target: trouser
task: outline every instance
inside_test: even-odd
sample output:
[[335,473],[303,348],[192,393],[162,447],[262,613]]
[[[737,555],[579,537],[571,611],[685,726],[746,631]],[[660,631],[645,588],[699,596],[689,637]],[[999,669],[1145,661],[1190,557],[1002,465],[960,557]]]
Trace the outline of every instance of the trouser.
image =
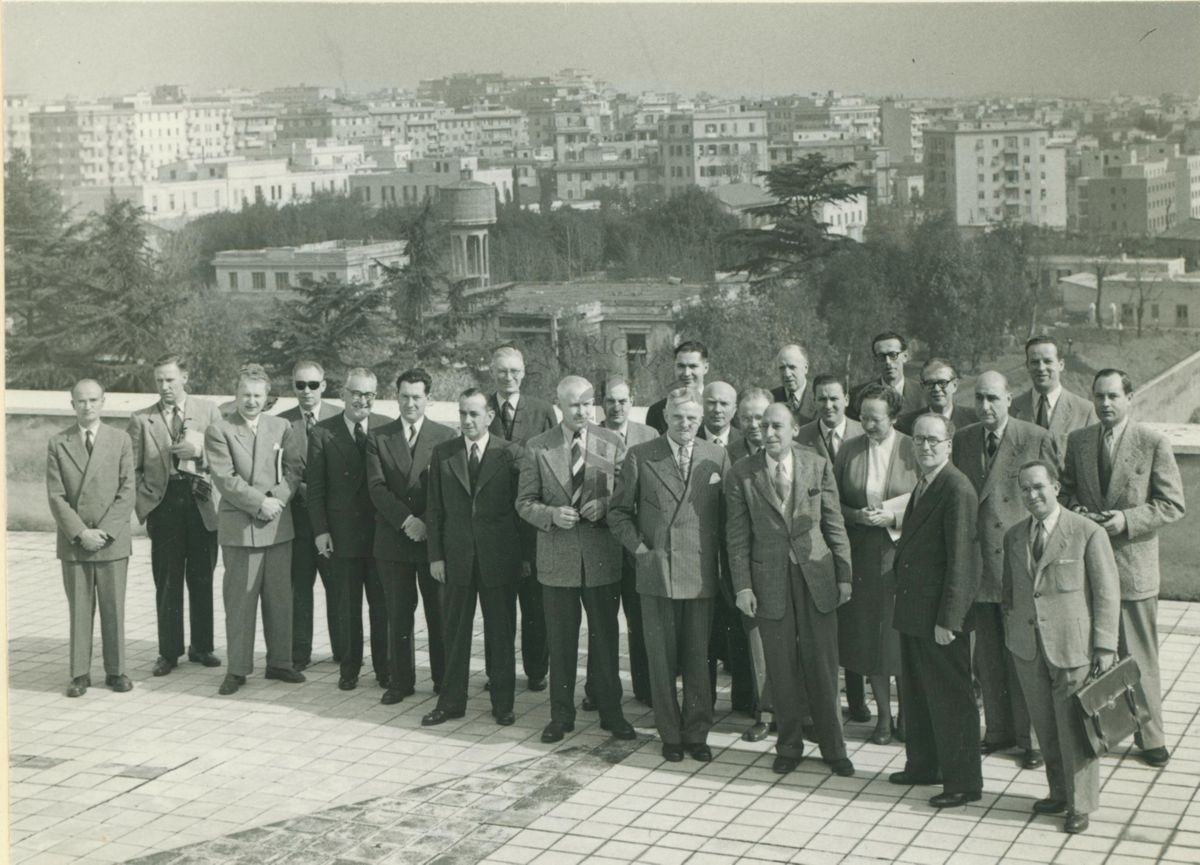
[[574,695],[578,663],[578,646],[582,612],[586,612],[588,629],[588,656],[589,684],[602,721],[610,730],[620,726],[624,719],[621,706],[622,690],[619,675],[619,628],[617,619],[620,602],[620,584],[616,582],[602,586],[574,587],[543,586],[543,599],[549,648],[551,720],[571,725],[575,719]]
[[1051,798],[1065,801],[1070,810],[1082,814],[1087,814],[1097,809],[1099,790],[1099,760],[1091,755],[1081,721],[1071,698],[1082,686],[1089,673],[1089,666],[1062,669],[1049,665],[1039,633],[1036,657],[1031,661],[1012,657],[1044,758]]
[[[641,597],[636,590],[636,568],[628,551],[623,551],[622,576],[620,586],[620,598],[625,617],[630,675],[634,697],[645,704],[651,702],[648,665],[642,622]],[[590,686],[592,665],[594,651],[589,630],[587,678],[585,682],[585,693],[594,700],[594,695]]]
[[291,540],[266,547],[222,546],[225,568],[223,586],[229,671],[231,675],[248,676],[254,669],[253,659],[259,598],[261,597],[263,628],[267,651],[266,667],[288,669],[292,667],[291,645],[292,600],[290,574]]
[[823,613],[816,608],[799,567],[789,563],[783,616],[777,620],[756,618],[768,670],[777,687],[774,695],[774,715],[779,731],[776,749],[781,756],[800,758],[803,753],[803,728],[806,712],[810,712],[823,758],[830,761],[846,757],[838,693],[838,643],[836,611]]
[[193,495],[189,478],[169,480],[163,500],[148,516],[146,526],[151,542],[151,564],[156,593],[159,655],[174,662],[185,652],[183,615],[185,582],[187,587],[191,646],[196,652],[212,652],[214,647],[213,626],[213,573],[217,560],[217,532],[207,530]]
[[[517,597],[520,609],[520,631],[522,664],[527,680],[545,679],[549,668],[549,657],[542,587],[537,578],[536,553],[531,561],[531,573],[527,576],[523,576],[519,585]],[[516,610],[514,606],[513,615],[515,620]]]
[[428,563],[389,561],[376,559],[376,566],[385,597],[388,620],[388,680],[390,688],[406,693],[415,690],[416,675],[414,630],[415,614],[418,604],[418,588],[426,623],[431,677],[435,688],[440,688],[445,670],[445,656],[440,585],[430,576]]
[[[712,692],[707,665],[707,649],[713,613],[713,598],[678,600],[643,594],[641,598],[644,636],[647,650],[654,717],[662,742],[672,745],[691,745],[704,744],[713,722]],[[682,709],[676,689],[676,672],[682,673],[683,683]]]
[[1150,716],[1149,722],[1143,725],[1135,738],[1136,745],[1145,751],[1166,746],[1163,724],[1161,679],[1158,654],[1157,615],[1157,598],[1152,597],[1142,600],[1121,602],[1121,613],[1118,654],[1120,658],[1132,656],[1137,662]]
[[[742,621],[746,636],[754,682],[755,694],[755,706],[758,713],[774,713],[775,709],[771,692],[770,674],[767,665],[761,632],[755,619],[742,615]],[[806,721],[809,715],[806,704],[803,711]]]
[[489,587],[481,585],[476,562],[471,581],[465,585],[448,582],[441,587],[445,634],[446,667],[437,707],[447,713],[456,714],[465,710],[470,666],[475,608],[477,599],[483,615],[485,662],[490,673],[490,696],[493,714],[512,712],[515,684],[515,640],[514,621],[515,587],[511,585]]
[[68,600],[70,628],[70,674],[73,679],[90,674],[94,636],[95,610],[99,608],[104,669],[107,676],[117,676],[125,673],[124,632],[124,613],[128,558],[98,562],[61,561],[64,588]]
[[346,639],[339,626],[339,593],[330,560],[317,554],[310,518],[304,505],[293,500],[292,507],[295,532],[291,569],[293,592],[293,657],[296,662],[311,663],[314,626],[314,590],[316,579],[319,573],[325,594],[327,629],[334,661],[339,663],[345,653]]
[[371,658],[374,675],[386,684],[388,676],[388,616],[384,593],[373,557],[335,558],[330,561],[340,594],[339,603],[340,629],[347,639],[346,648],[340,666],[340,675],[344,678],[357,678],[363,665],[364,647],[364,634],[362,612],[364,589],[367,598],[370,627]]
[[921,778],[935,778],[940,772],[946,793],[977,793],[982,791],[979,716],[971,681],[969,641],[966,634],[959,634],[946,646],[938,645],[932,636],[922,637],[900,634],[903,689],[900,700],[905,721],[906,772]]
[[1037,748],[1037,740],[1032,734],[1030,715],[1018,677],[1013,655],[1007,650],[1002,609],[999,603],[979,602],[974,604],[975,638],[973,657],[973,669],[982,689],[985,723],[984,742],[1001,743],[1012,741],[1024,749]]
[[732,709],[753,714],[755,709],[754,702],[755,684],[746,632],[741,620],[741,612],[723,595],[718,595],[714,600],[713,624],[710,635],[708,656],[710,684],[715,700],[716,684],[719,662],[723,660],[728,666],[731,679],[730,696]]

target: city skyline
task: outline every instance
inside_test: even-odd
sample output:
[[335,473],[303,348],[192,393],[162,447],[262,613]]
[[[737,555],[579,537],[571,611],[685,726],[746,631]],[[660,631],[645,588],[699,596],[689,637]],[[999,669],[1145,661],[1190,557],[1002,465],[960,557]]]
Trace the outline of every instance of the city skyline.
[[[622,91],[710,92],[722,96],[764,96],[832,90],[883,95],[967,97],[988,94],[1102,96],[1118,90],[1127,93],[1195,92],[1200,78],[1200,16],[1192,3],[846,4],[617,4],[611,5],[497,4],[106,3],[9,2],[4,9],[4,93],[24,93],[36,100],[91,98],[135,91],[159,84],[179,84],[201,93],[225,87],[260,89],[299,83],[339,87],[359,92],[385,87],[415,88],[419,80],[460,72],[499,72],[515,75],[546,75],[565,67],[583,67]],[[379,37],[390,29],[403,33],[397,41]]]

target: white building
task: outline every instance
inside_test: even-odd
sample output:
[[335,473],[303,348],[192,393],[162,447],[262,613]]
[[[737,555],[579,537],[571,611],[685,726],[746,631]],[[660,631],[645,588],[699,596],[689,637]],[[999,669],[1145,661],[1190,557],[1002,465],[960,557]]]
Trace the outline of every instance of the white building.
[[31,156],[30,108],[28,99],[24,94],[5,95],[4,102],[4,127],[5,141],[4,158],[7,163],[16,151],[20,150],[27,156]]
[[735,105],[669,115],[659,123],[659,148],[663,182],[669,191],[692,185],[709,188],[729,183],[756,181],[758,172],[768,169],[767,112],[758,110],[742,110]]
[[218,252],[212,262],[216,272],[216,289],[230,294],[257,299],[286,296],[298,285],[333,280],[343,283],[362,283],[379,284],[386,276],[386,268],[399,268],[408,264],[405,241],[369,242],[365,243],[345,240],[336,240],[291,247],[270,248],[255,250],[231,250]]

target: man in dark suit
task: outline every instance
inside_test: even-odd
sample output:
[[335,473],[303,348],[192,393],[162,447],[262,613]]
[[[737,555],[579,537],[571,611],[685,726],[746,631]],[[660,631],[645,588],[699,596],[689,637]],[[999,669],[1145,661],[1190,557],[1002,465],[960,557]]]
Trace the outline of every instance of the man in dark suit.
[[299,487],[290,502],[295,535],[293,541],[291,572],[293,588],[293,662],[296,670],[303,670],[311,664],[314,621],[314,586],[319,573],[325,594],[327,627],[334,662],[339,664],[344,654],[347,638],[339,626],[338,597],[337,583],[327,558],[317,554],[314,534],[307,504],[307,455],[309,431],[318,423],[340,414],[337,408],[321,399],[327,387],[323,366],[314,361],[301,359],[293,367],[292,376],[297,405],[278,415],[292,424],[301,456]]
[[838,645],[836,608],[851,597],[851,555],[831,463],[808,449],[792,445],[796,421],[786,405],[777,403],[765,410],[764,451],[731,467],[724,480],[728,512],[726,536],[738,610],[758,623],[771,680],[789,685],[773,694],[779,734],[773,771],[783,775],[795,769],[803,755],[803,723],[810,712],[823,758],[839,776],[853,776],[855,768],[846,755],[838,698]]
[[888,331],[876,335],[871,342],[872,355],[879,373],[879,377],[855,386],[851,391],[847,415],[855,420],[859,419],[860,395],[867,386],[878,382],[892,387],[901,398],[901,414],[923,408],[924,398],[919,384],[904,375],[904,367],[908,360],[907,342],[900,334]]
[[961,428],[954,434],[952,462],[971,481],[979,499],[977,552],[974,558],[980,581],[973,610],[975,629],[973,668],[982,690],[986,729],[981,752],[986,755],[1016,746],[1023,749],[1022,766],[1030,770],[1042,766],[1042,756],[1033,737],[1030,720],[1011,654],[1006,650],[1001,602],[1005,532],[1027,516],[1018,484],[1017,469],[1032,460],[1058,462],[1051,433],[1035,425],[1008,416],[1011,393],[1006,379],[1000,372],[990,371],[981,374],[975,384],[975,399],[981,422]]
[[128,561],[131,551],[130,520],[135,498],[132,444],[124,432],[100,423],[105,391],[97,381],[85,378],[76,383],[71,392],[77,422],[50,437],[46,477],[50,509],[57,525],[56,554],[60,561],[70,618],[70,684],[65,692],[68,697],[81,697],[90,685],[95,609],[99,605],[106,686],[119,693],[133,689],[125,670],[124,633],[124,607]]
[[579,376],[567,376],[557,385],[558,405],[564,421],[553,429],[529,440],[521,459],[521,473],[517,507],[520,517],[539,530],[537,573],[542,586],[550,648],[550,688],[551,718],[540,737],[544,743],[558,742],[575,727],[574,697],[582,607],[587,616],[589,679],[602,726],[619,739],[633,739],[637,735],[622,713],[619,671],[619,610],[622,550],[618,541],[607,529],[606,514],[625,447],[619,436],[594,424],[593,391],[591,384]]
[[705,385],[702,391],[704,411],[701,427],[697,437],[727,449],[741,441],[742,434],[735,425],[738,402],[736,389],[724,381],[713,381]]
[[1119,656],[1136,658],[1151,718],[1134,739],[1146,763],[1157,768],[1166,765],[1170,757],[1163,729],[1161,685],[1158,655],[1157,604],[1160,582],[1158,530],[1184,516],[1185,506],[1181,476],[1169,441],[1163,435],[1144,426],[1131,417],[1133,384],[1124,370],[1101,369],[1093,380],[1093,399],[1100,424],[1069,433],[1062,483],[1063,501],[1101,526],[1109,536],[1120,577],[1121,609]]
[[389,418],[371,411],[377,390],[376,375],[363,367],[349,370],[344,386],[345,408],[341,414],[316,424],[308,437],[307,496],[317,554],[328,559],[338,588],[339,628],[348,641],[340,666],[339,690],[356,689],[364,652],[362,605],[365,590],[369,610],[372,665],[378,685],[387,688],[389,679],[386,600],[373,556],[375,516],[368,488],[366,468],[366,446],[369,432],[389,423]]
[[774,402],[771,391],[758,387],[750,387],[741,393],[738,404],[737,425],[742,435],[741,440],[727,448],[731,464],[747,456],[752,456],[761,450],[763,446],[762,421],[767,407]]
[[1025,463],[1018,471],[1019,490],[1030,517],[1017,522],[1004,536],[1002,593],[1007,646],[1013,657],[1037,734],[1045,749],[1050,796],[1034,802],[1033,812],[1043,814],[1066,812],[1065,831],[1074,834],[1087,830],[1090,812],[1099,806],[1099,759],[1091,755],[1072,698],[1092,672],[1098,676],[1112,666],[1117,654],[1120,608],[1119,576],[1107,534],[1098,525],[1061,507],[1056,497],[1060,490],[1055,463],[1037,460]]
[[[685,751],[703,763],[713,757],[706,740],[713,718],[711,687],[706,660],[714,598],[718,591],[718,556],[722,525],[722,477],[730,462],[725,450],[696,438],[703,411],[699,393],[685,387],[671,393],[666,414],[669,425],[668,436],[628,449],[609,512],[609,528],[635,556],[650,670],[654,712],[665,760],[682,761]],[[676,693],[676,673],[683,675],[683,711]]]
[[213,651],[213,573],[217,559],[217,495],[213,490],[203,447],[205,429],[221,417],[215,405],[185,392],[188,376],[184,359],[170,354],[155,361],[153,373],[160,401],[132,414],[127,431],[132,443],[136,484],[135,511],[151,539],[151,563],[155,587],[159,654],[152,672],[156,677],[169,674],[185,651],[183,614],[185,582],[187,589],[191,640],[187,647],[188,660],[209,667],[221,666]]
[[796,443],[813,449],[832,463],[845,443],[864,434],[860,422],[846,417],[847,401],[844,387],[840,379],[830,374],[819,374],[812,382],[813,401],[816,407],[817,419],[801,426],[796,436]]
[[954,426],[942,415],[921,415],[914,426],[913,441],[921,477],[911,497],[895,555],[896,594],[893,626],[901,633],[902,709],[906,725],[906,767],[888,778],[894,784],[944,784],[944,791],[929,801],[937,808],[961,806],[981,798],[982,782],[978,710],[972,688],[969,644],[970,614],[980,579],[974,565],[978,498],[969,480],[950,463]]
[[246,683],[246,676],[252,671],[257,614],[260,598],[267,651],[265,678],[298,684],[306,678],[292,667],[290,558],[293,530],[288,503],[299,482],[299,451],[289,422],[264,413],[271,380],[259,364],[249,364],[241,368],[236,388],[237,410],[207,427],[204,446],[212,472],[213,483],[221,494],[218,518],[218,534],[225,568],[223,590],[229,660],[228,672],[217,693],[230,696]]
[[1048,430],[1054,437],[1059,460],[1065,457],[1067,437],[1071,432],[1098,423],[1095,410],[1090,400],[1066,390],[1060,381],[1065,365],[1058,343],[1052,336],[1032,337],[1025,345],[1026,365],[1032,384],[1032,389],[1014,398],[1010,411],[1012,417],[1034,423]]
[[[491,357],[491,372],[498,389],[489,399],[489,407],[494,413],[489,433],[521,447],[530,438],[554,427],[558,422],[553,407],[543,400],[522,394],[519,390],[526,374],[522,353],[512,345],[496,348]],[[517,598],[520,609],[520,639],[522,662],[529,689],[538,692],[546,687],[549,659],[541,586],[536,575],[536,553],[537,531],[523,521],[519,521],[518,529],[522,546],[521,558],[529,572],[522,574]],[[516,612],[514,607],[514,630]]]
[[796,421],[798,428],[808,424],[816,417],[816,407],[814,401],[814,389],[808,386],[807,377],[809,366],[807,353],[799,344],[789,344],[780,349],[776,361],[782,384],[771,391],[772,401],[787,404]]
[[483,391],[470,387],[458,397],[461,435],[436,445],[431,458],[427,520],[431,576],[441,584],[446,646],[446,668],[436,708],[421,719],[424,726],[437,725],[465,715],[476,597],[483,615],[485,656],[490,662],[492,715],[500,726],[514,723],[515,658],[513,605],[522,570],[521,545],[513,543],[520,521],[515,507],[519,481],[518,448],[489,433],[494,414]]
[[972,408],[955,404],[953,397],[957,391],[958,375],[953,365],[945,359],[934,357],[926,361],[922,368],[920,383],[925,395],[926,404],[920,408],[904,413],[898,418],[895,428],[906,435],[911,435],[914,422],[920,414],[928,412],[941,414],[951,420],[958,430],[977,421],[979,417]]
[[[701,393],[705,385],[705,378],[709,370],[708,350],[703,343],[693,340],[681,342],[674,350],[674,365],[675,379],[672,389],[686,387],[695,389],[697,393]],[[645,423],[661,435],[667,432],[666,407],[668,398],[664,398],[648,406]]]
[[373,555],[384,592],[388,615],[389,683],[380,703],[391,706],[415,692],[414,614],[418,604],[418,587],[426,621],[431,676],[435,693],[439,691],[446,666],[439,584],[429,575],[426,513],[430,457],[435,446],[455,437],[452,429],[428,419],[425,415],[433,379],[424,369],[416,368],[400,373],[396,386],[401,419],[370,431],[367,438],[366,467],[369,493],[376,512]]

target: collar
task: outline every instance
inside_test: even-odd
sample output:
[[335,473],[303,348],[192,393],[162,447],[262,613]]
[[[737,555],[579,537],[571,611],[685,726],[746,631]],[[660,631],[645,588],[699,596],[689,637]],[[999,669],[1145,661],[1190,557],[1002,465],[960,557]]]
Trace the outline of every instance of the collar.
[[789,480],[793,475],[793,455],[790,448],[784,454],[782,460],[775,460],[767,453],[764,454],[769,475],[772,479],[776,472],[776,466],[782,463],[785,475]]
[[411,424],[408,421],[401,419],[406,439],[409,438],[410,430],[415,430],[415,435],[412,437],[419,437],[425,418],[423,414],[417,421]]
[[825,438],[832,433],[844,440],[846,427],[846,418],[844,414],[841,420],[837,426],[831,428],[826,425],[823,418],[819,422],[819,428]]
[[[567,427],[565,423],[560,423],[560,427],[568,448],[569,448],[573,439],[575,432]],[[586,449],[588,438],[588,426],[585,424],[580,431],[580,438],[582,446]]]
[[868,436],[868,441],[869,449],[874,450],[890,450],[896,441],[896,432],[894,428],[889,432],[887,437],[881,442],[877,442]]
[[257,427],[262,415],[260,414],[256,416],[252,419],[247,417],[238,410],[237,413],[251,430],[252,432],[257,433]]
[[86,427],[80,426],[77,425],[78,434],[81,440],[86,444],[86,433],[90,431],[93,437],[94,442],[98,436],[98,431],[101,425],[101,421],[98,418],[96,421]]
[[[1061,506],[1056,504],[1053,511],[1045,519],[1041,521],[1045,529],[1047,539],[1052,534],[1059,521],[1061,513]],[[1030,539],[1031,543],[1036,531],[1039,520],[1031,515],[1030,520]]]
[[322,402],[318,401],[316,405],[311,409],[305,409],[300,406],[301,416],[303,417],[311,414],[314,420],[315,421],[319,421],[321,412]]
[[723,430],[718,433],[714,433],[706,427],[705,430],[709,441],[713,443],[722,446],[728,445],[731,431],[731,425],[727,425]]
[[1114,449],[1120,441],[1129,423],[1129,416],[1127,415],[1124,419],[1112,428],[1112,438]]
[[609,430],[618,433],[623,439],[627,439],[628,427],[628,419],[626,422],[619,427],[615,427],[611,425],[606,421],[604,427]]
[[497,392],[496,395],[497,404],[498,408],[502,408],[504,403],[507,402],[515,412],[517,408],[521,395],[519,391],[506,396]]
[[[343,412],[342,417],[345,424],[352,439],[354,438],[356,424],[350,421],[347,415]],[[368,430],[369,420],[369,415],[359,422],[360,423],[365,434]]]
[[[1052,414],[1063,392],[1063,388],[1061,382],[1045,395],[1048,402],[1048,411]],[[1042,395],[1034,391],[1034,399],[1032,408],[1035,416],[1036,417],[1039,402]]]
[[179,410],[181,416],[186,417],[186,396],[173,406],[168,408],[160,397],[159,406],[160,413],[165,417],[170,417],[175,409]]
[[[1007,428],[1009,418],[1006,416],[997,430],[991,431],[984,427],[984,438],[985,442],[988,435],[994,432],[998,438],[998,440],[1003,440],[1004,434]],[[1035,406],[1035,413],[1036,411],[1036,404]]]
[[[677,442],[668,435],[663,436],[665,437],[671,449],[674,458],[677,463],[680,459],[682,445]],[[694,453],[695,443],[695,438],[690,444],[690,446]]]
[[905,376],[902,375],[898,384],[892,384],[880,378],[880,383],[893,388],[899,395],[903,396],[905,388],[906,380]]
[[921,477],[925,483],[925,490],[934,482],[937,477],[945,468],[949,464],[950,460],[948,458],[947,460],[927,474]]
[[485,430],[484,434],[477,442],[473,442],[464,436],[463,437],[468,457],[472,446],[478,445],[481,460],[490,440],[490,432]]

